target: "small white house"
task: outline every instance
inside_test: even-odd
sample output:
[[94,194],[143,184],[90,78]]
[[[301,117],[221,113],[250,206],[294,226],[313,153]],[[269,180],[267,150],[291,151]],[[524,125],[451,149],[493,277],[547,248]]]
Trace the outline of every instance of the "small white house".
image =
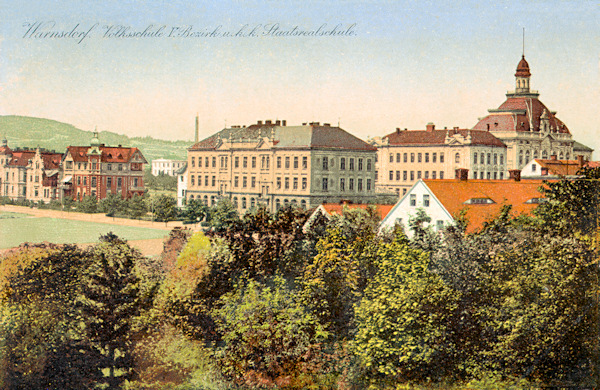
[[184,163],[180,169],[176,171],[177,179],[177,206],[182,208],[185,204],[186,195],[187,191],[187,173],[186,175],[187,167],[187,163]]
[[186,161],[180,160],[158,159],[151,161],[151,167],[152,171],[151,172],[153,176],[158,176],[161,174],[172,176],[176,175],[176,172],[183,167],[186,163]]

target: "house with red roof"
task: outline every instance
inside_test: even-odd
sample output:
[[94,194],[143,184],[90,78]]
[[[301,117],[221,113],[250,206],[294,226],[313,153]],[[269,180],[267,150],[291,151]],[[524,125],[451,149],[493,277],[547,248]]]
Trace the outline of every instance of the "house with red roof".
[[37,202],[41,201],[46,202],[60,199],[59,187],[60,165],[63,154],[39,149],[34,150],[26,149],[17,149],[13,150],[8,147],[6,138],[4,138],[0,147],[0,195],[15,200],[21,200],[25,199]]
[[343,215],[346,210],[351,210],[358,209],[367,210],[372,207],[377,215],[378,214],[381,219],[385,218],[390,211],[395,206],[388,204],[355,204],[343,201],[339,203],[325,203],[318,206],[309,217],[303,226],[303,230],[306,232],[312,225],[321,216],[328,220],[332,218],[333,215]]
[[521,173],[521,179],[543,179],[545,180],[567,178],[577,178],[581,169],[586,168],[596,168],[600,167],[600,162],[596,161],[586,161],[582,155],[578,155],[576,160],[561,160],[552,155],[550,159],[534,159],[526,164]]
[[456,127],[452,129],[436,129],[434,123],[428,123],[425,130],[410,130],[397,128],[396,131],[381,138],[373,139],[369,142],[378,148],[378,174],[376,186],[379,191],[386,192],[395,192],[400,198],[419,180],[452,178],[456,169],[466,169],[470,172],[469,177],[473,179],[492,180],[500,180],[508,177],[506,161],[507,149],[505,144],[488,131],[463,129]]
[[545,160],[555,155],[561,160],[575,159],[578,153],[583,153],[586,158],[591,159],[591,149],[575,141],[568,127],[556,116],[558,112],[548,109],[539,99],[539,92],[530,89],[530,82],[531,74],[529,66],[523,55],[517,66],[515,77],[515,90],[507,92],[505,101],[496,109],[490,109],[488,115],[480,119],[473,129],[490,132],[507,145],[508,158],[507,169],[522,169],[530,160],[539,158]]
[[545,185],[543,180],[519,180],[517,175],[516,180],[491,180],[469,179],[462,172],[458,172],[456,179],[432,180],[419,180],[391,210],[381,223],[380,229],[393,229],[396,224],[401,224],[406,232],[410,237],[409,222],[417,213],[420,208],[432,219],[426,226],[430,226],[435,230],[440,230],[449,225],[455,223],[457,217],[463,213],[468,223],[467,228],[467,233],[472,233],[482,228],[485,222],[493,220],[505,205],[512,206],[511,212],[514,216],[530,214],[540,203],[544,201],[544,195],[539,189]]
[[92,196],[102,200],[110,194],[119,194],[123,198],[129,198],[135,195],[141,195],[145,192],[144,183],[144,166],[147,162],[140,150],[134,147],[124,147],[120,145],[115,147],[107,146],[99,142],[98,133],[94,131],[94,136],[89,146],[69,146],[62,160],[63,174],[61,186],[65,196],[79,201],[85,196]]
[[230,198],[241,214],[261,203],[272,212],[291,203],[306,209],[316,207],[324,202],[337,203],[344,199],[357,203],[368,203],[374,199],[376,148],[338,127],[316,122],[304,123],[300,126],[288,126],[285,120],[266,121],[247,126],[235,126],[223,129],[209,137],[196,143],[188,149],[186,199],[201,199],[208,205],[213,205],[221,197]]

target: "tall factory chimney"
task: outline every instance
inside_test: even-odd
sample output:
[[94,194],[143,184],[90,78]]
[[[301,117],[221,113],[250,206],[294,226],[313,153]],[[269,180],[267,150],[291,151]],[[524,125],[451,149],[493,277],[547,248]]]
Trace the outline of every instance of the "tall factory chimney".
[[195,119],[195,143],[198,143],[199,139],[199,119],[198,114]]

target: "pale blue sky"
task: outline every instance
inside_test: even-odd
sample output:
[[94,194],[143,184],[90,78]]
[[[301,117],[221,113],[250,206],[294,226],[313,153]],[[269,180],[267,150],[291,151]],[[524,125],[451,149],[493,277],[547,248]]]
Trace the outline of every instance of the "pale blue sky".
[[[522,27],[526,29],[526,57],[532,69],[532,88],[540,91],[540,99],[565,122],[577,139],[600,151],[597,132],[600,97],[600,15],[598,2],[570,1],[497,1],[482,5],[478,2],[312,1],[223,1],[214,3],[191,1],[30,1],[25,4],[0,0],[0,115],[12,114],[45,117],[70,123],[86,130],[98,129],[170,139],[192,139],[195,114],[199,113],[202,136],[210,135],[227,124],[250,124],[259,119],[286,119],[290,125],[308,121],[341,122],[342,127],[363,138],[389,133],[396,127],[422,129],[428,121],[440,126],[472,127],[480,117],[503,102],[505,92],[514,88],[514,72],[521,55]],[[172,27],[191,25],[194,31],[219,30],[235,32],[244,26],[265,26],[277,22],[284,31],[297,27],[311,31],[323,24],[348,26],[355,24],[353,37],[282,37],[264,36],[240,38],[102,38],[107,25],[125,25],[138,32],[151,25],[168,33]],[[53,30],[70,31],[79,23],[78,32],[93,29],[80,45],[75,38],[25,38],[26,23],[55,22]]]

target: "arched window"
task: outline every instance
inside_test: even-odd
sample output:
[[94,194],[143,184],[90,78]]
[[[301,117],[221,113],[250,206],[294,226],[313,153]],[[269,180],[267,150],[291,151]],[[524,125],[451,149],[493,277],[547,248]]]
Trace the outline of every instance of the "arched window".
[[478,156],[478,154],[476,153],[474,153],[474,164],[477,164]]
[[306,209],[306,200],[301,200],[301,207],[304,209]]
[[458,164],[460,163],[460,153],[456,153],[455,156],[455,163]]
[[208,197],[206,194],[203,198],[204,203],[207,207],[208,205]]
[[504,163],[504,157],[501,153],[500,158],[500,165],[503,165]]
[[496,165],[497,165],[498,161],[498,157],[497,154],[494,154],[493,160],[493,164]]
[[559,159],[562,160],[564,159],[564,155],[562,151],[561,151],[559,155]]
[[237,209],[238,205],[238,199],[237,197],[233,197],[233,203],[234,207],[236,207]]
[[242,205],[242,209],[246,209],[247,207],[247,202],[246,197],[242,197],[241,199]]
[[528,163],[530,160],[530,151],[528,151],[530,150],[526,151],[525,156],[525,163]]
[[284,207],[287,207],[289,203],[288,199],[284,199]]
[[194,200],[194,195],[191,195],[190,198],[192,200]]
[[255,198],[251,197],[250,200],[250,206],[252,209],[255,205]]
[[276,207],[276,211],[280,210],[281,208],[281,204],[280,199],[276,199],[276,203],[275,201]]
[[545,150],[543,151],[542,152],[542,159],[546,159],[548,158],[548,154],[546,150]]

